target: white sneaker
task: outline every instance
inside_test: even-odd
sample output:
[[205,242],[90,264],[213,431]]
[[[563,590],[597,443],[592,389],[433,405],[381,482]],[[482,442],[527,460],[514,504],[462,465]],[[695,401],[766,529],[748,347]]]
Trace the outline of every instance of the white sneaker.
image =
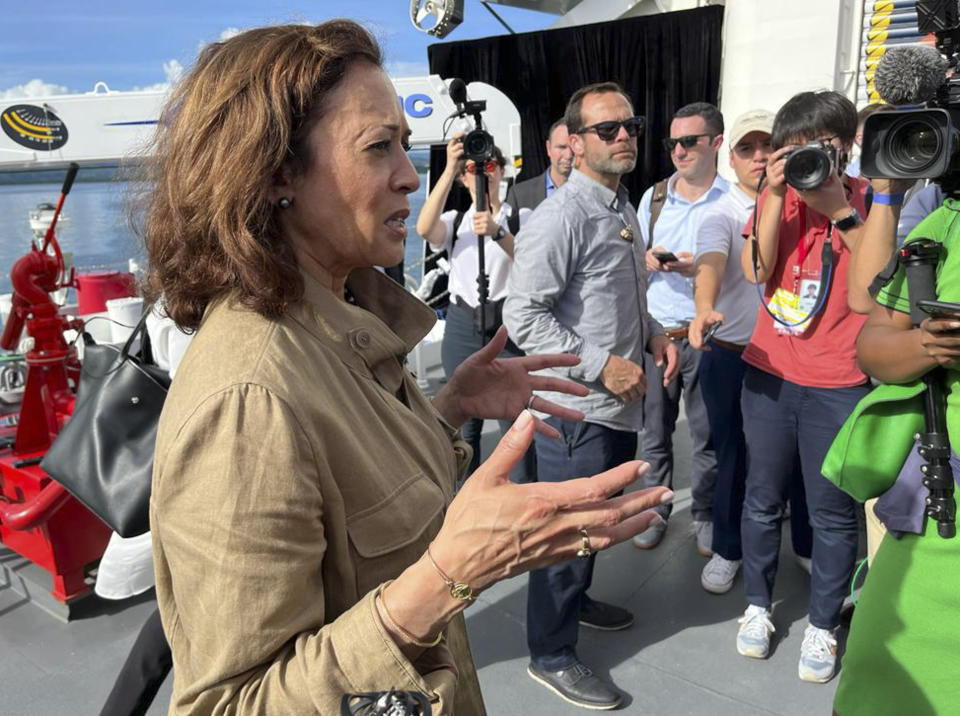
[[715,553],[701,572],[701,585],[706,591],[716,594],[722,594],[727,592],[731,589],[742,560],[728,560]]
[[769,655],[770,637],[775,630],[771,620],[772,611],[755,605],[749,605],[744,614],[739,620],[740,626],[737,637],[737,650],[739,654],[752,658],[764,659]]
[[712,548],[713,521],[702,521],[694,520],[692,524],[698,553],[702,556],[707,557],[711,557],[714,553]]
[[799,678],[805,681],[819,683],[826,683],[834,676],[836,664],[837,644],[834,631],[818,628],[808,624],[806,628],[801,648],[801,653],[798,669]]

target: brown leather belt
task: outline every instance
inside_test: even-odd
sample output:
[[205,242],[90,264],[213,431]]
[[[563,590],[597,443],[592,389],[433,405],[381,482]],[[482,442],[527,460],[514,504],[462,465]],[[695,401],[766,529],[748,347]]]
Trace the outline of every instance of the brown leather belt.
[[672,340],[683,340],[687,338],[688,334],[688,325],[677,326],[668,328],[664,328],[665,335]]
[[741,353],[745,350],[746,345],[741,345],[725,341],[715,337],[711,339],[710,344],[729,351]]

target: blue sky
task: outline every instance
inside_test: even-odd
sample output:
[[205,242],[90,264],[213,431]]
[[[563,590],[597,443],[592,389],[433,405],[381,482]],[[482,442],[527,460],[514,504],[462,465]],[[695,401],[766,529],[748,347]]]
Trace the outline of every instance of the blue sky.
[[[136,0],[49,0],[41,4],[13,3],[4,9],[0,32],[0,99],[58,91],[81,92],[91,90],[96,82],[103,81],[114,91],[158,86],[192,63],[199,47],[235,30],[282,22],[318,22],[335,17],[351,17],[368,25],[382,42],[391,73],[397,76],[426,73],[428,45],[439,40],[416,30],[409,21],[409,0],[326,0],[275,2],[268,0],[164,0],[155,3]],[[477,0],[465,0],[465,22],[445,39],[458,40],[505,33],[504,29]],[[518,32],[547,28],[554,21],[554,16],[493,4],[493,8]]]

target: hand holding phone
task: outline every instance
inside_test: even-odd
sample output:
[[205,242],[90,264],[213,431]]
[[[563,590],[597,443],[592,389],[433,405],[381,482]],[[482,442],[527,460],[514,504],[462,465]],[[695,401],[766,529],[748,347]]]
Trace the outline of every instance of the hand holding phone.
[[674,253],[667,251],[660,252],[654,251],[653,254],[654,256],[661,264],[670,262],[674,262],[679,261],[678,257]]
[[711,324],[704,334],[702,339],[704,344],[709,343],[713,338],[718,331],[722,324],[722,321],[717,321]]
[[960,303],[948,302],[933,300],[920,300],[916,303],[918,308],[932,317],[936,319],[950,319],[960,321]]

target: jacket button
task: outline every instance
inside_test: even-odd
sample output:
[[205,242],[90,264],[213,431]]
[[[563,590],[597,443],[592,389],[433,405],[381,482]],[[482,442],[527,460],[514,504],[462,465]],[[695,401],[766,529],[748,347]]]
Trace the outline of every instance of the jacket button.
[[371,339],[369,333],[366,331],[362,330],[357,332],[355,338],[357,345],[361,348],[365,348],[369,346]]

